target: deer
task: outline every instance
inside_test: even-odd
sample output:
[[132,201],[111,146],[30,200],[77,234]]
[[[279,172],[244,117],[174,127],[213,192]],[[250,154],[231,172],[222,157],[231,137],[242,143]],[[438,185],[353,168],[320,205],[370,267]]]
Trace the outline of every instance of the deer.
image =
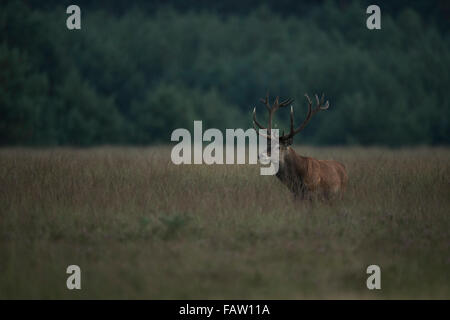
[[[294,128],[294,113],[292,104],[290,110],[290,131],[286,135],[283,131],[277,142],[271,132],[273,115],[278,109],[283,108],[291,104],[295,100],[290,98],[280,102],[278,95],[272,105],[269,102],[269,95],[267,94],[265,99],[259,99],[266,107],[269,114],[267,127],[265,127],[256,119],[256,106],[253,110],[253,124],[256,131],[261,135],[267,138],[268,142],[268,146],[266,154],[270,156],[271,143],[279,143],[279,168],[276,174],[277,178],[290,189],[293,194],[295,199],[304,200],[311,200],[314,198],[318,198],[322,200],[330,200],[338,197],[341,198],[345,190],[348,179],[346,169],[342,163],[332,160],[320,160],[313,158],[299,155],[292,147],[294,136],[303,130],[315,114],[329,108],[329,100],[324,105],[324,95],[320,98],[315,94],[316,102],[315,108],[307,93],[305,95],[308,105],[308,111],[306,117],[299,127]],[[267,135],[258,131],[256,126],[267,131]]]

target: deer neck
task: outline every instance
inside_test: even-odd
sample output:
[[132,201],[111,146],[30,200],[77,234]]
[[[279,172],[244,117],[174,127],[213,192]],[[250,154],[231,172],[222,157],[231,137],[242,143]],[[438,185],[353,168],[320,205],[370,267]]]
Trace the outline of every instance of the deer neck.
[[289,146],[280,146],[279,155],[279,167],[283,170],[287,167],[291,166],[295,163],[296,159],[298,156],[294,150]]
[[279,154],[280,156],[280,164],[285,164],[292,161],[290,161],[290,160],[298,156],[294,150],[289,146],[280,146]]
[[286,162],[286,158],[289,154],[289,151],[290,147],[287,147],[280,145],[279,154],[279,164],[280,166],[284,166]]
[[289,171],[293,170],[298,172],[297,173],[301,175],[306,173],[307,169],[307,158],[303,157],[295,152],[294,149],[289,146],[286,147],[280,146],[279,157],[279,166],[282,171]]

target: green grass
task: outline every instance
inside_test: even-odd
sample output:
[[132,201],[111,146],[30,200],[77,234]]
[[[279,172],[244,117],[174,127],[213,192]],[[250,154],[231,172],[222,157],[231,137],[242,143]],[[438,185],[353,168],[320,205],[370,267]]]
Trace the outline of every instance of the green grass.
[[[181,298],[261,298],[284,299],[311,298],[450,298],[450,150],[445,148],[417,148],[393,150],[376,148],[297,148],[300,154],[325,159],[335,159],[343,162],[348,170],[349,184],[344,200],[331,205],[319,203],[310,205],[294,202],[287,188],[272,176],[260,176],[258,165],[226,165],[218,166],[192,165],[176,166],[171,163],[169,147],[141,148],[51,149],[0,149],[0,298],[144,298],[148,299]],[[80,265],[82,272],[82,290],[67,291],[65,270],[70,263]],[[366,267],[372,264],[381,266],[381,290],[369,291],[366,287]]]

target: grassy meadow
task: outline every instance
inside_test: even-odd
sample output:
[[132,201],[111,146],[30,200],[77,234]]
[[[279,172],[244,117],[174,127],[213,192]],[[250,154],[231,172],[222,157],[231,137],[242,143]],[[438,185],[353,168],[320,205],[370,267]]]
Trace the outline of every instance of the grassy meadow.
[[[170,147],[134,148],[107,147],[86,149],[41,149],[13,148],[0,150],[0,298],[65,299],[88,298],[188,299],[253,298],[259,299],[348,298],[378,299],[387,298],[450,298],[450,148],[318,148],[297,146],[297,151],[303,155],[342,161],[348,170],[349,184],[344,200],[331,204],[294,202],[287,188],[272,176],[260,176],[257,165],[175,165],[170,162]],[[72,264],[80,265],[82,271],[81,290],[66,290],[66,267]],[[369,291],[366,287],[366,267],[372,264],[381,266],[381,290]]]

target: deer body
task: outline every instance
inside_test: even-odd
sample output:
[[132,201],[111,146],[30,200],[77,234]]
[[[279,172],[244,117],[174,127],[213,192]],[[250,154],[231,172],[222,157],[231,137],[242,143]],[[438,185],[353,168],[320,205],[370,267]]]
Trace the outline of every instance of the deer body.
[[348,178],[344,166],[340,163],[333,160],[318,160],[313,158],[300,156],[290,147],[286,147],[280,146],[280,152],[279,169],[276,176],[283,183],[291,190],[296,198],[303,199],[311,199],[315,194],[324,199],[329,199],[341,195],[345,189]]
[[[278,96],[272,106],[268,102],[268,94],[265,99],[261,99],[269,112],[269,122],[267,128],[263,127],[256,119],[256,107],[253,112],[253,120],[255,127],[257,126],[261,129],[267,129],[269,135],[264,135],[268,140],[268,144],[279,142],[279,168],[277,174],[278,179],[288,187],[294,194],[296,198],[303,199],[312,199],[313,196],[317,196],[322,199],[329,199],[338,195],[342,196],[346,186],[348,178],[344,165],[334,160],[318,160],[313,158],[300,156],[290,147],[293,142],[293,137],[303,129],[309,121],[313,115],[322,110],[328,109],[329,105],[328,100],[324,106],[324,96],[320,100],[316,94],[317,106],[313,108],[311,99],[305,94],[308,101],[308,113],[306,118],[298,128],[294,129],[293,107],[291,105],[290,120],[290,132],[281,136],[277,142],[271,134],[273,113],[278,109],[286,106],[291,103],[294,99],[288,99],[280,103]],[[270,148],[267,148],[268,154],[270,153]]]

